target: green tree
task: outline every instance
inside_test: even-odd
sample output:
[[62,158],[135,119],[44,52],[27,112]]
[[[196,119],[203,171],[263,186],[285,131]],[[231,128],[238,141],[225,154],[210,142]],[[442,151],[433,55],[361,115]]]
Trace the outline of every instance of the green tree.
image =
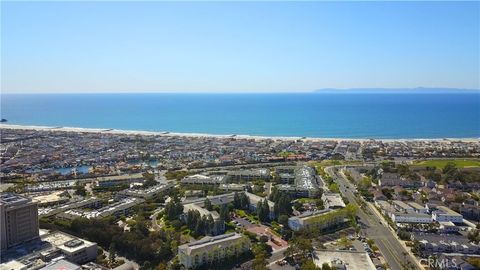
[[267,222],[269,219],[269,212],[270,212],[268,203],[267,199],[263,199],[265,200],[260,200],[257,204],[257,215],[260,221],[263,222]]
[[109,262],[110,266],[113,266],[115,262],[115,243],[111,243],[109,249]]
[[213,207],[210,200],[207,198],[206,198],[204,202],[204,206],[207,210],[212,211],[213,209]]
[[313,253],[314,249],[311,240],[300,235],[297,235],[290,241],[290,245],[284,253],[285,256],[292,256],[296,254],[300,254],[303,258],[307,258],[312,251]]
[[332,266],[331,268],[330,265],[326,262],[322,264],[322,268],[320,269],[325,270],[332,270]]
[[350,247],[351,245],[351,241],[344,235],[342,235],[340,239],[337,242],[337,243],[342,249],[346,249]]
[[75,193],[73,194],[85,197],[87,194],[86,190],[84,186],[85,185],[83,185],[78,182],[77,183],[75,187]]
[[178,201],[174,199],[173,199],[167,203],[165,207],[165,210],[166,216],[168,220],[172,220],[177,219],[179,215],[183,213],[183,205]]
[[230,215],[228,206],[225,204],[221,206],[220,213],[220,219],[226,222],[229,222],[230,220]]
[[268,254],[264,243],[260,243],[262,244],[257,244],[253,246],[252,251],[254,256],[253,267],[254,270],[267,270],[267,263],[268,265],[267,258]]
[[301,265],[300,270],[319,270],[322,268],[317,267],[313,261],[313,260],[310,259],[306,261]]
[[286,215],[280,215],[278,218],[278,222],[284,226],[285,227],[289,226],[288,225],[288,216]]

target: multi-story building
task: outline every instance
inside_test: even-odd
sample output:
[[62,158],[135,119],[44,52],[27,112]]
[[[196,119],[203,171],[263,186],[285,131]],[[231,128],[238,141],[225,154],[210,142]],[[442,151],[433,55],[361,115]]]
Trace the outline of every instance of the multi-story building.
[[323,193],[321,198],[324,204],[324,207],[328,209],[333,209],[342,208],[346,206],[340,194],[338,193]]
[[467,237],[461,235],[424,233],[412,233],[411,236],[412,240],[418,240],[424,254],[439,253],[450,253],[473,254],[478,254],[480,251],[480,246],[469,241]]
[[182,218],[186,221],[187,217],[189,211],[198,211],[201,217],[206,216],[204,217],[212,216],[212,217],[214,221],[214,226],[211,231],[212,234],[215,235],[222,233],[225,231],[225,224],[223,220],[221,220],[219,214],[215,211],[210,211],[204,208],[199,205],[194,203],[189,203],[191,204],[184,204],[183,207],[183,214]]
[[205,199],[208,198],[210,201],[212,205],[222,205],[227,204],[233,202],[234,198],[234,192],[230,192],[232,193],[220,194],[221,195],[208,196],[205,198],[198,198],[191,200],[186,200],[181,203],[184,205],[194,203],[202,207],[204,206]]
[[397,223],[430,223],[432,222],[432,218],[429,214],[411,213],[397,212],[395,212],[391,213],[391,220]]
[[258,180],[269,180],[271,177],[270,170],[265,168],[260,168],[262,169],[241,170],[235,171],[231,171],[227,173],[228,181],[239,182]]
[[69,261],[79,264],[94,260],[97,255],[97,244],[62,232],[55,232],[48,234],[41,237],[43,241],[50,243],[54,247],[60,250],[62,255]]
[[339,209],[335,210],[326,209],[322,210],[313,212],[306,212],[298,216],[290,217],[288,220],[288,225],[291,229],[295,231],[304,230],[318,230],[320,231],[329,229],[343,224],[346,220],[348,213],[347,211],[343,211],[343,209]]
[[181,264],[188,269],[197,267],[206,264],[220,261],[226,258],[239,255],[249,250],[250,248],[250,240],[244,235],[236,233],[231,233],[211,237],[209,236],[205,237],[198,241],[182,245],[178,247],[178,255],[180,263]]
[[432,217],[435,221],[439,222],[443,222],[450,221],[454,223],[463,223],[463,216],[447,207],[443,206],[438,206],[436,210],[432,212]]
[[132,189],[132,188],[124,190],[117,192],[116,197],[121,198],[128,196],[136,197],[145,199],[149,199],[161,193],[169,190],[175,186],[175,184],[171,182],[169,183],[164,183],[152,186],[145,189],[139,188],[141,189]]
[[63,260],[77,264],[83,264],[95,260],[98,253],[97,244],[59,231],[52,232],[41,229],[41,234],[39,239],[22,244],[21,248],[12,248],[3,253],[1,259],[0,269],[17,269],[21,270],[28,269],[69,269],[68,267],[64,268],[60,267],[56,268],[48,268],[52,265],[57,265],[54,263]]
[[428,212],[427,208],[415,202],[409,202],[408,204],[413,208],[416,213],[423,214],[427,214]]
[[57,217],[67,220],[71,220],[82,217],[89,219],[96,218],[103,218],[108,216],[112,216],[119,217],[122,215],[128,215],[130,209],[139,204],[144,202],[144,199],[138,198],[128,197],[130,198],[123,199],[119,201],[96,210],[87,211],[76,209],[71,209],[61,213],[57,214]]
[[39,233],[38,212],[37,203],[28,198],[12,193],[0,193],[0,230],[1,250],[4,250],[19,244],[39,237]]
[[101,188],[106,188],[114,186],[127,185],[129,185],[133,183],[142,183],[146,180],[145,179],[142,174],[139,173],[137,174],[117,175],[113,176],[98,177],[94,179],[95,185],[96,187]]
[[415,211],[413,207],[406,203],[402,201],[396,200],[395,199],[392,203],[393,207],[398,211],[399,211],[403,213],[414,213]]
[[298,167],[295,171],[295,177],[294,184],[290,185],[286,184],[278,185],[278,190],[284,192],[288,193],[296,197],[313,197],[317,195],[321,186],[318,182],[323,182],[317,178],[315,171],[311,166],[304,166]]
[[[260,201],[263,202],[266,198],[247,192],[245,192],[245,195],[249,198],[250,204],[249,208],[250,208],[251,211],[256,211],[257,206]],[[275,218],[275,214],[274,209],[275,203],[269,200],[267,200],[267,201],[269,208],[269,218],[271,219]]]

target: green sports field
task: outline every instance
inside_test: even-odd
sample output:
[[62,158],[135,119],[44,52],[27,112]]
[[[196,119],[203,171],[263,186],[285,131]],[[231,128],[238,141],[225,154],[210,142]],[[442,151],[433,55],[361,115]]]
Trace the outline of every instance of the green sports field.
[[473,167],[480,167],[480,160],[476,159],[441,159],[437,160],[429,160],[413,162],[415,166],[427,166],[440,168],[444,168],[447,163],[451,162],[455,163],[458,168]]

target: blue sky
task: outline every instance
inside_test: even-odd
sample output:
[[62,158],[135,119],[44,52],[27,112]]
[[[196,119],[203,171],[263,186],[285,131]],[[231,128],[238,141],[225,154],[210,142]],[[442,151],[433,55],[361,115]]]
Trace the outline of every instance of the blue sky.
[[1,2],[1,59],[2,91],[14,93],[38,92],[256,92],[310,91],[321,88],[385,87],[390,88],[419,87],[480,88],[480,2],[225,2],[221,3],[177,2]]

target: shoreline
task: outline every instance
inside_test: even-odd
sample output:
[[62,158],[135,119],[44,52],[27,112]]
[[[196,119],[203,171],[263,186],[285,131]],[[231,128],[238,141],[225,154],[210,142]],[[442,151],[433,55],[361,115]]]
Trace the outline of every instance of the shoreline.
[[252,135],[228,134],[189,133],[163,131],[152,131],[130,130],[115,129],[105,128],[106,129],[96,128],[68,127],[58,126],[47,126],[25,125],[8,124],[0,123],[0,129],[26,130],[45,131],[73,132],[80,133],[93,133],[134,135],[176,137],[205,138],[215,138],[222,139],[235,138],[244,139],[267,140],[280,140],[289,141],[302,139],[308,141],[341,141],[364,142],[370,141],[399,142],[414,142],[431,141],[444,142],[451,141],[474,142],[480,142],[480,138],[409,138],[387,139],[365,138],[339,138],[317,137],[285,136],[270,136]]

